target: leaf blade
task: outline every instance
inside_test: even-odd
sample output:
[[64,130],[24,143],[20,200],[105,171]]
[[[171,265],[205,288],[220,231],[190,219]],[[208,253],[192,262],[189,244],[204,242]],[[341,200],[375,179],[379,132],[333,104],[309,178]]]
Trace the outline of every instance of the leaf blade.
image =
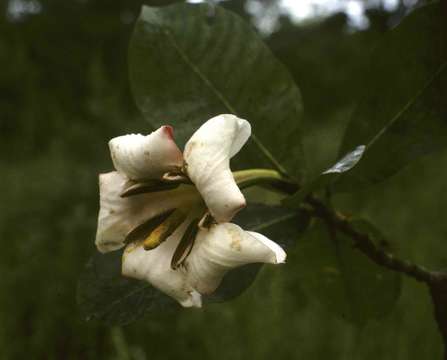
[[[291,256],[296,265],[298,276],[305,292],[318,301],[335,315],[362,327],[367,321],[384,317],[392,310],[400,295],[401,287],[401,275],[382,268],[373,263],[353,247],[352,241],[341,234],[337,234],[332,238],[323,222],[319,220],[312,227]],[[371,224],[363,220],[357,220],[354,225],[366,231],[378,243],[385,243],[383,236],[378,229]]]
[[[284,66],[280,64],[251,28],[235,15],[218,6],[210,23],[207,5],[178,4],[158,9],[144,6],[135,28],[129,51],[131,84],[136,101],[145,118],[156,127],[169,120],[177,129],[178,140],[183,145],[195,129],[207,119],[220,113],[231,112],[252,122],[255,133],[236,161],[236,165],[247,164],[263,167],[272,165],[280,171],[300,177],[304,167],[300,139],[302,108],[300,92]],[[277,123],[286,124],[290,129],[286,132],[271,132],[273,117]],[[251,76],[253,68],[257,69],[257,76]]]
[[150,312],[156,312],[162,310],[172,310],[180,307],[173,300],[156,289],[152,287],[149,283],[128,278],[121,276],[121,260],[122,250],[105,254],[95,253],[86,265],[78,283],[77,300],[80,311],[86,321],[89,321],[94,319],[109,325],[124,325],[137,320]]
[[315,191],[328,186],[339,178],[343,174],[354,168],[361,159],[364,153],[366,148],[364,145],[360,145],[352,151],[347,154],[331,167],[309,182],[304,184],[296,193],[282,201],[282,204],[288,207],[297,208],[306,197],[306,196]]
[[365,156],[353,171],[341,177],[336,185],[338,191],[347,191],[383,181],[416,159],[444,149],[447,138],[447,108],[444,100],[447,93],[447,33],[442,23],[442,12],[439,4],[432,4],[413,11],[402,23],[385,36],[381,44],[373,54],[368,76],[365,81],[365,92],[362,100],[353,115],[347,129],[341,149],[342,153],[359,144],[366,145]]

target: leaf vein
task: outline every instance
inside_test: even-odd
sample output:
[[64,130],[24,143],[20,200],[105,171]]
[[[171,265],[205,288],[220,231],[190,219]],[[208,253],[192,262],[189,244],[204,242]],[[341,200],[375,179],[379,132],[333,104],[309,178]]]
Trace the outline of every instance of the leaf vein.
[[107,306],[105,308],[102,312],[101,316],[104,316],[111,311],[112,311],[114,306],[120,303],[126,299],[136,294],[137,293],[142,291],[151,286],[149,284],[145,284],[129,292],[123,296],[113,301]]
[[289,220],[293,218],[298,214],[295,213],[290,214],[284,215],[280,217],[263,223],[253,227],[253,228],[249,229],[252,231],[260,231],[271,226],[275,225],[284,221]]
[[437,77],[447,68],[447,61],[442,63],[437,70],[433,75],[418,92],[414,95],[390,121],[371,139],[367,145],[368,148],[376,142],[391,126],[405,114],[405,112],[409,110],[415,103],[432,84]]
[[[207,87],[211,89],[214,94],[222,103],[226,107],[230,113],[237,115],[238,113],[228,100],[222,93],[201,71],[191,60],[183,49],[180,47],[172,33],[166,28],[163,32],[169,40],[171,44],[188,67],[189,66],[196,75],[204,82]],[[266,147],[262,143],[256,135],[253,132],[251,135],[253,142],[276,169],[283,174],[288,175],[286,170]]]

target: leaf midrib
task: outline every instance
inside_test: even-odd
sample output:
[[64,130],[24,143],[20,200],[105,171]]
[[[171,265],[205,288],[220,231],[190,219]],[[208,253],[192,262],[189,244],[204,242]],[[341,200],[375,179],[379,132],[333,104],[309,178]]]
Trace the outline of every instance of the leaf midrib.
[[[164,28],[163,32],[173,47],[177,52],[181,58],[192,70],[205,84],[221,102],[228,111],[233,114],[238,115],[238,113],[227,98],[223,94],[206,76],[192,61],[184,50],[180,46],[172,33],[169,29]],[[287,176],[287,171],[273,155],[255,134],[252,131],[251,137],[256,146],[258,147],[261,152],[278,171],[283,174]]]
[[263,223],[253,227],[253,228],[250,229],[250,231],[259,231],[269,227],[291,219],[297,216],[297,214],[295,213],[290,214],[284,215],[274,219],[267,222],[263,222]]
[[148,284],[143,284],[143,285],[129,292],[113,301],[104,308],[104,310],[99,313],[101,317],[111,312],[116,305],[136,294],[145,290],[150,287],[152,287]]
[[389,122],[385,124],[383,128],[370,140],[366,146],[368,148],[374,144],[387,130],[407,112],[425,92],[441,74],[447,67],[447,61],[443,62],[437,70],[427,81],[424,85],[396,114]]

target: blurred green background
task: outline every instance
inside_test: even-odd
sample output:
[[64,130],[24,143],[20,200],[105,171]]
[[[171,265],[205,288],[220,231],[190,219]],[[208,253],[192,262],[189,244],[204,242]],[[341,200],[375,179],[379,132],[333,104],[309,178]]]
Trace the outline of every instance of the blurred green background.
[[[432,316],[432,305],[423,285],[404,278],[402,293],[396,306],[387,317],[358,327],[331,313],[315,299],[304,294],[297,274],[294,249],[290,250],[287,264],[279,268],[265,267],[252,287],[236,300],[223,304],[214,304],[200,310],[184,310],[153,314],[125,327],[109,327],[96,322],[85,322],[76,306],[76,288],[79,275],[93,251],[98,207],[97,174],[112,169],[106,142],[112,137],[129,132],[147,132],[149,127],[140,117],[129,91],[127,64],[127,47],[133,24],[142,4],[164,4],[170,1],[26,0],[1,2],[0,7],[0,180],[2,198],[0,202],[0,359],[160,359],[265,359],[436,359],[441,357],[442,343]],[[288,66],[303,94],[306,117],[306,155],[315,175],[335,160],[346,123],[355,105],[371,50],[386,30],[395,25],[405,13],[410,2],[406,0],[387,12],[380,2],[366,12],[370,25],[365,29],[353,29],[343,12],[297,24],[285,16],[279,17],[273,32],[262,34],[274,53]],[[447,265],[447,222],[443,219],[447,209],[447,171],[444,166],[447,156],[445,152],[414,163],[389,180],[366,191],[335,197],[334,204],[347,213],[359,214],[375,223],[391,240],[393,247],[401,256],[427,266],[442,269]],[[222,3],[258,25],[261,15],[274,12],[277,1],[264,1],[256,14],[241,0],[233,0]]]

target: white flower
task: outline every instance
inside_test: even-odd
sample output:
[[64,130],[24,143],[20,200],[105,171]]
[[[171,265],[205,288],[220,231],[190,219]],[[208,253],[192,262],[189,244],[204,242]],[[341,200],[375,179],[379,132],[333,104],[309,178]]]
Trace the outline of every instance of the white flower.
[[198,192],[192,186],[182,185],[175,189],[166,191],[145,193],[128,197],[119,196],[127,189],[129,180],[126,176],[115,171],[99,175],[100,201],[100,206],[96,238],[96,245],[99,251],[104,252],[113,251],[122,248],[125,244],[125,239],[127,234],[138,226],[155,217],[174,209],[180,208],[184,205],[197,203],[200,201]]
[[108,142],[114,166],[118,171],[124,174],[130,179],[135,180],[160,178],[166,172],[178,170],[182,166],[183,160],[182,154],[175,143],[173,137],[173,129],[169,126],[162,126],[157,130],[146,136],[139,134],[133,134],[117,137]]
[[187,166],[187,173],[201,194],[212,216],[219,222],[230,221],[237,211],[246,206],[245,198],[235,182],[229,166],[230,158],[236,155],[251,135],[251,126],[246,120],[240,119],[232,115],[221,115],[211,119],[202,125],[192,136],[185,146],[184,156]]
[[215,224],[208,229],[201,229],[197,235],[196,242],[190,254],[185,261],[185,267],[187,270],[188,282],[199,292],[203,294],[210,294],[217,288],[226,272],[231,269],[249,263],[262,263],[279,264],[285,261],[286,255],[284,251],[280,246],[259,233],[245,231],[235,224],[229,223]]
[[245,264],[258,262],[275,264],[284,263],[286,256],[284,250],[277,244],[258,233],[244,231],[237,225],[230,223],[215,224],[208,229],[199,229],[191,252],[186,259],[183,266],[173,269],[171,265],[171,261],[178,244],[188,225],[186,220],[167,240],[153,250],[145,251],[141,244],[135,243],[128,245],[123,255],[122,270],[123,275],[147,281],[175,299],[182,305],[186,307],[194,306],[201,307],[201,294],[211,294],[219,285],[223,277],[227,271]]
[[[185,307],[201,307],[201,294],[211,294],[219,285],[227,270],[249,263],[258,262],[277,264],[285,261],[286,255],[280,246],[260,234],[245,231],[238,226],[229,222],[237,212],[246,205],[245,199],[238,186],[230,169],[230,160],[242,147],[250,136],[251,128],[248,122],[233,115],[219,115],[207,121],[197,130],[186,144],[183,156],[174,141],[172,127],[163,126],[149,135],[127,135],[112,139],[109,143],[112,158],[116,171],[99,175],[100,207],[96,240],[97,249],[102,252],[112,251],[126,246],[122,261],[122,275],[147,281],[176,300]],[[204,226],[198,225],[203,223],[207,213],[211,216],[212,222]]]

